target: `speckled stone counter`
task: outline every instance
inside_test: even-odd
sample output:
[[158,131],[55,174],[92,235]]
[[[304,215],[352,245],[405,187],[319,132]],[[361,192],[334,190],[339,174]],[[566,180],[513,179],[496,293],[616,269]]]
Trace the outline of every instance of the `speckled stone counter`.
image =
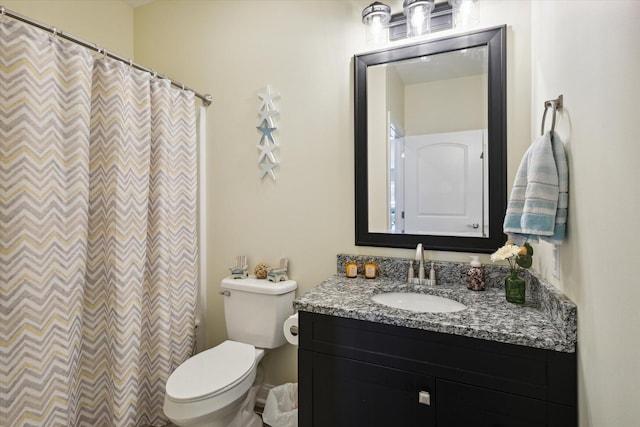
[[[504,267],[484,266],[488,276],[487,290],[478,292],[467,290],[464,278],[468,265],[438,261],[435,265],[439,285],[435,286],[405,284],[409,260],[405,259],[338,255],[338,273],[296,299],[293,304],[297,310],[419,329],[564,352],[575,352],[577,324],[576,306],[553,286],[539,279],[529,272],[525,272],[527,287],[527,303],[521,306],[509,303],[505,300],[503,282],[508,270]],[[394,308],[374,302],[371,297],[377,293],[398,291],[426,293],[452,299],[467,305],[466,310],[450,313],[420,313]],[[347,260],[356,260],[360,266],[364,260],[375,260],[378,264],[379,274],[376,279],[346,278],[344,274],[344,265]]]

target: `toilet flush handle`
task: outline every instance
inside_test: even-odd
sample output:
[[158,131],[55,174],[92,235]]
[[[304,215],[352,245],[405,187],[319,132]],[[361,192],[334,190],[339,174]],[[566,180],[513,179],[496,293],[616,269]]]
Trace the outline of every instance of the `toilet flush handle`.
[[219,291],[219,294],[225,296],[229,296],[231,295],[230,291],[226,290],[221,290],[223,291]]

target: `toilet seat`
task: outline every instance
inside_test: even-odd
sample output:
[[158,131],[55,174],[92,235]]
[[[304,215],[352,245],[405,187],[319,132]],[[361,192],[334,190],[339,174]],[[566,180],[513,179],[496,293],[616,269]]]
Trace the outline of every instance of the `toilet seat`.
[[181,403],[192,402],[208,399],[223,393],[243,382],[247,377],[253,373],[256,362],[256,351],[254,345],[227,340],[219,345],[194,356],[179,366],[171,375],[166,384],[166,397],[172,401]]

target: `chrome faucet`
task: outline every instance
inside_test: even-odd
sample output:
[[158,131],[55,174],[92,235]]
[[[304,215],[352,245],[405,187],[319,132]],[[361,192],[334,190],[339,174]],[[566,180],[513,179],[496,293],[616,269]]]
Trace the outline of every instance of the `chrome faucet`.
[[[418,276],[416,279],[414,276],[413,262],[410,262],[409,269],[407,277],[407,282],[414,284],[431,285],[435,285],[435,279],[431,280],[426,278],[426,273],[424,251],[422,243],[419,243],[416,248],[415,260],[418,264]],[[432,270],[433,268],[433,262],[432,264]]]

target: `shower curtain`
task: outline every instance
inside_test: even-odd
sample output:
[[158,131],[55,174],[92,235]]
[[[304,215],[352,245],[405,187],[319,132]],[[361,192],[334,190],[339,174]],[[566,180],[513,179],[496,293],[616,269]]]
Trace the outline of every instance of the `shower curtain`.
[[89,51],[19,22],[5,19],[0,24],[0,426],[117,426],[163,425],[164,385],[170,373],[192,353],[197,274],[196,199],[197,182],[196,119],[193,93],[171,89],[169,81],[157,80],[118,61],[93,55]]

